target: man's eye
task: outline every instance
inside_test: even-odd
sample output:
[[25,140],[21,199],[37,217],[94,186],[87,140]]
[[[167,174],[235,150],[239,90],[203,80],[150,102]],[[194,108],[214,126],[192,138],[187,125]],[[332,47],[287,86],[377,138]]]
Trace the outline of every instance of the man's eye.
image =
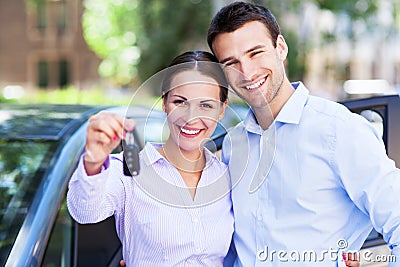
[[263,51],[253,51],[250,55],[251,57],[261,53]]
[[227,67],[235,65],[237,62],[238,61],[229,61],[225,63],[224,62],[224,67]]

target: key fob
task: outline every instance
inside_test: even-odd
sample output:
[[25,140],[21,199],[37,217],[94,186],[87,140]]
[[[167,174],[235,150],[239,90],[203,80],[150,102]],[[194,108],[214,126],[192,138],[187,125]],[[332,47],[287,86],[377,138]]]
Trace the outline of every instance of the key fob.
[[123,171],[125,176],[136,176],[138,175],[140,170],[139,155],[139,150],[137,146],[134,141],[134,136],[133,131],[129,131],[131,132],[127,132],[125,137],[122,142],[123,142]]

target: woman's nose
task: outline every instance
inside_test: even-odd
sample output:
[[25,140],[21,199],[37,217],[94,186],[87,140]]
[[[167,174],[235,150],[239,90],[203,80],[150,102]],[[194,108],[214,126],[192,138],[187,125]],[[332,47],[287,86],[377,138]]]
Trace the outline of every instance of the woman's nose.
[[185,115],[184,117],[186,121],[186,123],[191,123],[201,116],[201,112],[199,110],[196,106],[197,105],[190,105],[186,111],[184,115]]

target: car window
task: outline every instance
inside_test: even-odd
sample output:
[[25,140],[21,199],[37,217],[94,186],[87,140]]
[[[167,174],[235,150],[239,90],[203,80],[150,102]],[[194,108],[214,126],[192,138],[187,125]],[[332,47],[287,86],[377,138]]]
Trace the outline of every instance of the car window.
[[383,137],[384,132],[383,119],[378,112],[377,112],[373,110],[364,110],[360,112],[360,115],[367,119],[377,131],[381,138],[382,137]]
[[55,141],[10,140],[0,139],[0,265],[2,266],[9,253],[21,226],[24,221],[39,185],[46,169],[51,163],[50,161],[57,145]]
[[73,245],[74,223],[71,217],[68,212],[66,204],[66,198],[64,198],[57,215],[54,226],[51,233],[46,249],[42,264],[41,266],[45,267],[64,266],[73,266],[72,262]]

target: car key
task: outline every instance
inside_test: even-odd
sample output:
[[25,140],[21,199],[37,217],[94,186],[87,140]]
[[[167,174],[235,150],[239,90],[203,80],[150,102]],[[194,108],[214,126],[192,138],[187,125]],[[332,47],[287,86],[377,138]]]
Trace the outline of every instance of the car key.
[[134,136],[133,131],[128,131],[126,134],[125,138],[123,140],[123,169],[124,175],[129,176],[136,176],[138,175],[140,170],[139,157],[139,150],[137,146],[134,141]]

